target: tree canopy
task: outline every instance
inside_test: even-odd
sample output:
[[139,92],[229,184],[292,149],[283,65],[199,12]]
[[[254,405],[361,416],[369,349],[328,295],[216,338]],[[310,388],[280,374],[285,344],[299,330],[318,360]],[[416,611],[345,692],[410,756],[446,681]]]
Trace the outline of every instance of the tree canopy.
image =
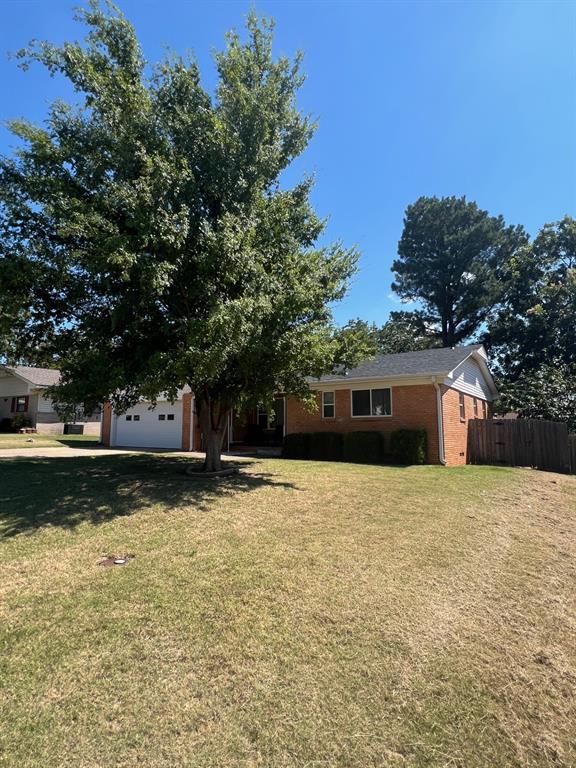
[[379,350],[381,354],[389,354],[423,350],[442,345],[437,330],[428,326],[422,312],[416,311],[391,311],[389,318],[383,326],[377,330],[376,336]]
[[576,365],[576,219],[567,216],[558,222],[544,225],[533,242],[522,247],[507,264],[502,274],[504,288],[501,300],[489,320],[486,340],[500,367],[512,381],[524,372],[555,361],[568,365]]
[[439,327],[443,346],[453,346],[467,339],[478,330],[499,298],[501,286],[497,272],[528,238],[522,227],[507,226],[501,216],[493,217],[463,197],[421,197],[406,209],[403,232],[398,247],[399,258],[395,260],[392,267],[395,274],[393,288],[403,299],[420,301],[423,306],[422,318],[427,325]]
[[218,468],[224,423],[231,408],[266,402],[276,390],[309,398],[306,377],[329,371],[339,349],[328,304],[342,297],[356,264],[356,253],[337,244],[320,248],[315,245],[324,225],[310,206],[310,178],[287,190],[280,185],[282,171],[304,150],[316,126],[296,108],[296,94],[303,81],[300,58],[272,57],[272,23],[248,16],[246,42],[236,32],[229,33],[225,50],[215,56],[218,84],[214,95],[203,89],[196,61],[171,54],[153,68],[148,67],[132,26],[116,8],[93,1],[77,17],[89,28],[84,43],[35,44],[18,54],[24,68],[35,62],[68,79],[77,94],[76,104],[54,103],[42,128],[20,119],[9,126],[23,144],[14,156],[0,159],[0,272],[9,270],[17,258],[24,266],[19,319],[26,331],[16,343],[5,334],[4,354],[26,355],[25,340],[42,341],[58,359],[63,381],[57,395],[60,401],[79,402],[89,409],[107,399],[122,411],[144,397],[153,402],[163,393],[173,399],[186,384],[194,391],[207,449],[207,469]]

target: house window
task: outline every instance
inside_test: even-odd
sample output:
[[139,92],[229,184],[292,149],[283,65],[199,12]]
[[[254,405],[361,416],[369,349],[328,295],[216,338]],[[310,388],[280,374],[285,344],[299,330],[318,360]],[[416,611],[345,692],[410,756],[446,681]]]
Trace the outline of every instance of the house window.
[[482,406],[483,418],[486,419],[487,419],[487,403],[484,399],[482,402]]
[[474,397],[473,400],[473,406],[474,418],[478,418],[478,402],[476,397]]
[[137,422],[135,421],[140,421],[140,416],[138,415],[134,415],[133,418],[134,421]]
[[167,416],[167,420],[170,421],[174,421],[174,414],[168,414]]
[[17,413],[24,413],[28,411],[28,397],[26,396],[14,397],[13,410]]
[[166,417],[165,418],[165,414],[161,414],[158,416],[158,420],[160,421],[164,421]]
[[392,416],[391,397],[391,388],[384,388],[382,389],[352,390],[352,417],[360,417],[373,416],[377,417]]
[[460,419],[461,423],[466,421],[465,405],[465,397],[463,393],[459,393],[459,405]]
[[132,415],[126,415],[126,421],[132,421]]
[[330,419],[334,418],[335,414],[335,392],[322,392],[322,417],[326,419]]

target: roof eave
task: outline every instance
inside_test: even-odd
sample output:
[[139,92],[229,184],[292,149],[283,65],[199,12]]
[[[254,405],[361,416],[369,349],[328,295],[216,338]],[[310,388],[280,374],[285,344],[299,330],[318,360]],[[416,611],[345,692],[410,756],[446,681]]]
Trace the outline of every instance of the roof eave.
[[354,384],[375,381],[392,381],[403,380],[407,381],[417,379],[431,379],[434,377],[444,377],[449,375],[450,371],[442,370],[440,371],[433,371],[414,374],[400,374],[396,375],[392,374],[384,376],[380,375],[357,377],[337,376],[330,379],[316,379],[308,382],[310,386],[346,383],[350,383]]

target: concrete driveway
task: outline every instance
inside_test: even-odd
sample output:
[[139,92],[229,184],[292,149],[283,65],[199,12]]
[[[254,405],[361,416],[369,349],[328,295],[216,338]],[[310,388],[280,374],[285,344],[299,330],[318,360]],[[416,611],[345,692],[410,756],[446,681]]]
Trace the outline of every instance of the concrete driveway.
[[5,459],[21,458],[25,459],[48,458],[64,458],[94,456],[143,453],[147,453],[180,455],[195,458],[204,458],[204,454],[190,452],[174,451],[163,449],[112,448],[107,448],[98,446],[82,447],[73,447],[64,446],[60,447],[37,447],[10,449],[4,449],[0,450],[0,460]]

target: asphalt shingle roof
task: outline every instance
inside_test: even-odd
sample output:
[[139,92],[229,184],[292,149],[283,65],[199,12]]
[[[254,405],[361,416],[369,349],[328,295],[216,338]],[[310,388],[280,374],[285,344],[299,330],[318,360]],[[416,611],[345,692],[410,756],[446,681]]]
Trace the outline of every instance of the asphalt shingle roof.
[[480,349],[482,345],[470,345],[452,348],[436,348],[419,351],[385,355],[378,356],[362,363],[357,367],[347,370],[345,374],[329,374],[320,378],[319,382],[336,382],[348,379],[376,379],[390,377],[416,376],[444,374],[453,370],[474,351]]
[[49,369],[24,366],[13,366],[6,369],[22,377],[37,387],[46,387],[58,384],[60,377],[60,372],[55,369]]

